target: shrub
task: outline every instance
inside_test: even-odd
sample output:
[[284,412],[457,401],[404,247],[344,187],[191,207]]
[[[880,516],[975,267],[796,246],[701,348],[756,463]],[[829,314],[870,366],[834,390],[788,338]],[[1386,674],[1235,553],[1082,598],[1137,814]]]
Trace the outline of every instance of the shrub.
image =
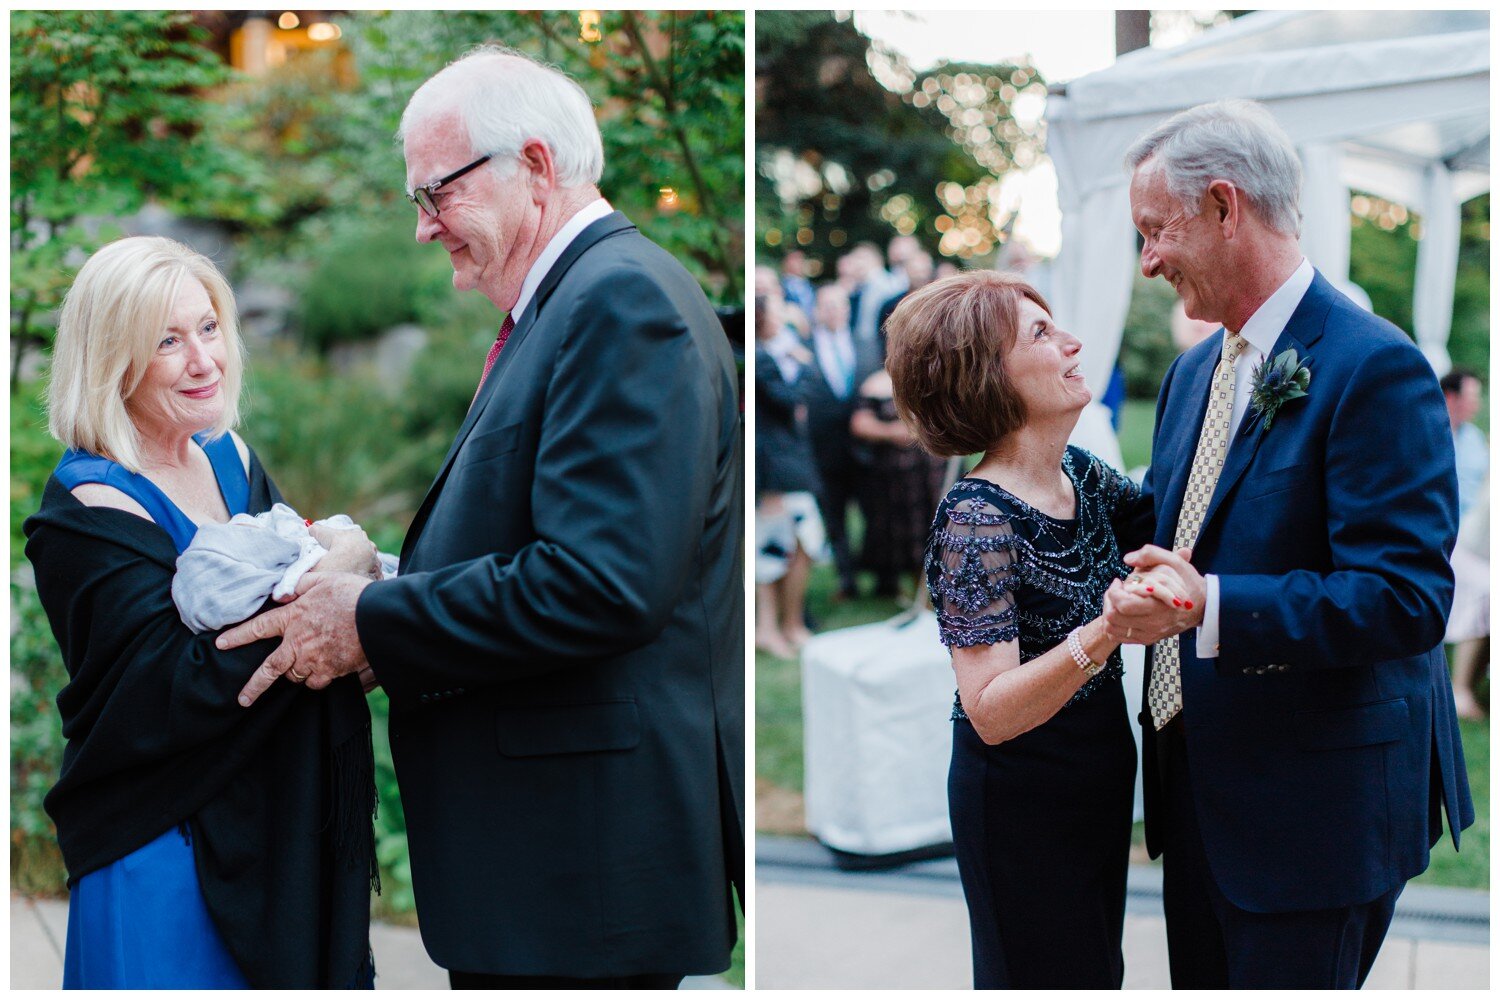
[[414,213],[402,213],[392,217],[341,216],[334,220],[325,239],[308,239],[305,243],[316,255],[306,262],[302,278],[297,282],[298,302],[294,317],[304,343],[324,355],[333,345],[369,339],[390,326],[417,320],[430,299],[443,297],[451,280],[450,264],[441,252],[416,244],[413,238]]

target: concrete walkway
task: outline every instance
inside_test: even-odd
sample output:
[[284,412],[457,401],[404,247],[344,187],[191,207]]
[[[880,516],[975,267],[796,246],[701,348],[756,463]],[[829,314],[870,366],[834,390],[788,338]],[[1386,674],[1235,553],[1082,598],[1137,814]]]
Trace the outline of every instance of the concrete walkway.
[[[754,982],[758,988],[828,987],[931,988],[970,988],[969,925],[953,859],[919,862],[891,872],[849,873],[834,868],[826,851],[812,840],[757,835]],[[1371,989],[1487,988],[1489,981],[1488,892],[1409,886],[1401,898],[1393,925],[1365,986]],[[1165,928],[1161,913],[1159,868],[1134,865],[1130,871],[1124,944],[1126,988],[1169,988]]]
[[[67,920],[67,902],[63,900],[33,899],[13,894],[11,906],[11,989],[58,989],[61,983]],[[377,970],[376,989],[448,989],[447,974],[428,957],[416,929],[376,923],[370,929]],[[684,981],[682,989],[726,989],[731,987],[718,977],[694,977]]]

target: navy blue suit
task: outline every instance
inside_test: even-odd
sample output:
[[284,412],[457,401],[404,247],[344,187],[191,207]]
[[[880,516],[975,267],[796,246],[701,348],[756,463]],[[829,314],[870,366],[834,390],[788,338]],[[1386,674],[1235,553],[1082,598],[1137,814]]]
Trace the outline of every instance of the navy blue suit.
[[[1313,373],[1307,397],[1285,403],[1268,431],[1251,407],[1234,436],[1191,561],[1200,573],[1219,575],[1220,648],[1216,659],[1197,658],[1195,630],[1182,636],[1183,713],[1162,735],[1143,719],[1147,845],[1154,857],[1171,841],[1169,789],[1161,771],[1168,739],[1186,752],[1178,788],[1201,835],[1203,867],[1223,900],[1252,915],[1347,908],[1395,896],[1404,882],[1425,869],[1447,812],[1455,846],[1474,815],[1441,641],[1455,586],[1448,561],[1458,528],[1453,443],[1435,374],[1404,332],[1358,308],[1318,274],[1273,348],[1273,356],[1292,348]],[[1170,549],[1222,339],[1222,331],[1179,357],[1165,376],[1159,399],[1148,489],[1157,510],[1156,544]],[[1296,958],[1278,957],[1289,980],[1297,981]]]

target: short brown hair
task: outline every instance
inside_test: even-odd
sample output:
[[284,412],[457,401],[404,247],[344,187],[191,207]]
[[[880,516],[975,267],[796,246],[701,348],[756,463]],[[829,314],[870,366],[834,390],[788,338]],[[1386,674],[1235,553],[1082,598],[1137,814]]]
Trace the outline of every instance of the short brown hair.
[[1004,359],[1015,344],[1021,300],[1030,299],[1050,314],[1050,308],[1038,291],[1014,275],[988,270],[959,273],[932,283],[904,297],[887,321],[887,370],[892,378],[895,407],[926,450],[940,457],[968,455],[985,452],[1026,422],[1026,413],[1006,370]]

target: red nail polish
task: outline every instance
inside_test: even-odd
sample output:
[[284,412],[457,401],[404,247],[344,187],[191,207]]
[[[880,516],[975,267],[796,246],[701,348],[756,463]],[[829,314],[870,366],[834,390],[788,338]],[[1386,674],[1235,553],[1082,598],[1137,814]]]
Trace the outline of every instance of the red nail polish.
[[310,527],[314,522],[310,519],[305,519],[305,525]]
[[1193,608],[1193,602],[1189,600],[1184,603],[1184,607],[1189,610]]
[[1148,593],[1154,593],[1154,588],[1150,586],[1148,586],[1145,588]]
[[1174,598],[1173,601],[1173,605],[1176,607],[1181,607],[1183,603],[1179,600]]

